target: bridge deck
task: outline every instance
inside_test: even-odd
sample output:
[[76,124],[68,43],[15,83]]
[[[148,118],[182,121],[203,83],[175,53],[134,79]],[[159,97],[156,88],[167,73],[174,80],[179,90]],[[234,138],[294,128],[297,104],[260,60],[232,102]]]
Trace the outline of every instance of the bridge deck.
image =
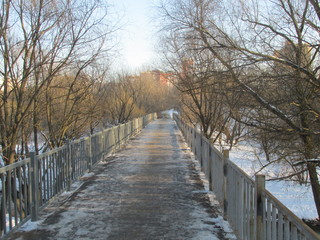
[[207,193],[199,176],[193,156],[184,143],[181,135],[174,122],[168,119],[159,119],[149,125],[135,138],[113,156],[107,158],[93,169],[92,174],[88,174],[78,181],[77,189],[69,193],[65,193],[58,197],[41,212],[39,221],[35,223],[29,222],[18,231],[12,234],[8,239],[131,239],[200,239],[235,239],[234,235],[228,233],[227,223],[222,220],[221,211],[217,203],[210,203]]

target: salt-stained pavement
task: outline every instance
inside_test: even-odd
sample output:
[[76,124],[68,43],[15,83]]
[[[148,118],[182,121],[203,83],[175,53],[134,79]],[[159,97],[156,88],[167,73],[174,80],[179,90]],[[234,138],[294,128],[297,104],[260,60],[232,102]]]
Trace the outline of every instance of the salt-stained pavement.
[[222,219],[221,210],[216,201],[209,199],[208,194],[200,177],[196,162],[193,155],[187,148],[180,133],[172,119],[159,119],[146,127],[142,132],[119,151],[96,166],[91,173],[87,174],[73,185],[73,191],[64,193],[53,201],[41,212],[39,222],[27,222],[19,231],[12,234],[8,239],[49,239],[98,239],[140,240],[175,239],[194,239],[199,240],[212,239],[235,239],[227,223]]

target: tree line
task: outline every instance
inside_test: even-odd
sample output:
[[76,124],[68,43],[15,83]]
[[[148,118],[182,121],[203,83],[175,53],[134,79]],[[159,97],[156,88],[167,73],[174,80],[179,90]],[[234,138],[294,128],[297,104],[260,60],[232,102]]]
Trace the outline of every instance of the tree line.
[[214,142],[219,140],[220,136],[224,136],[231,145],[235,143],[245,134],[257,143],[263,151],[268,162],[266,165],[275,164],[287,167],[288,171],[280,179],[289,179],[310,183],[319,217],[320,215],[320,188],[318,170],[319,170],[320,104],[319,52],[320,8],[318,0],[263,0],[259,1],[209,0],[179,0],[169,1],[163,0],[159,8],[162,34],[161,41],[165,61],[168,67],[176,76],[175,84],[180,91],[182,100],[181,112],[186,121],[200,127],[204,135]]
[[34,151],[38,154],[63,145],[68,140],[75,139],[94,132],[103,127],[123,123],[133,118],[155,111],[159,111],[167,107],[168,89],[157,85],[155,81],[146,81],[142,82],[138,79],[132,79],[128,73],[112,74],[109,67],[115,44],[114,33],[119,29],[118,20],[114,16],[109,5],[105,1],[99,0],[86,1],[78,0],[1,0],[0,31],[0,130],[1,156],[4,165],[11,164],[28,156],[29,151]]

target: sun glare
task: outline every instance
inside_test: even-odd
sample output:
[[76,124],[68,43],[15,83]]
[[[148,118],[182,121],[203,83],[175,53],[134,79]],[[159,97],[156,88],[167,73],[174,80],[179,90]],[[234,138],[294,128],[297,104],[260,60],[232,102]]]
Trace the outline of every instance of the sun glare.
[[136,50],[132,50],[126,54],[126,60],[130,68],[138,68],[151,62],[152,54],[150,51],[145,51],[137,49]]

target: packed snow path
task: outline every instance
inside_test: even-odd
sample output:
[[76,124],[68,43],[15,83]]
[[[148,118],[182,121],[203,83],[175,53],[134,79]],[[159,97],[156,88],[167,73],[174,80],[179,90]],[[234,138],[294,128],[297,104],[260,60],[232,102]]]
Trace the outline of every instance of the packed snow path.
[[199,174],[194,157],[187,148],[180,133],[172,119],[160,119],[150,124],[138,135],[113,156],[107,158],[96,166],[91,173],[85,175],[78,183],[73,185],[74,191],[60,195],[40,213],[39,221],[35,223],[29,222],[8,238],[11,239],[119,239],[126,239],[130,240],[137,239],[195,239],[199,240],[210,239],[236,239],[231,233],[227,223],[222,220],[220,207],[217,202],[210,200]]

